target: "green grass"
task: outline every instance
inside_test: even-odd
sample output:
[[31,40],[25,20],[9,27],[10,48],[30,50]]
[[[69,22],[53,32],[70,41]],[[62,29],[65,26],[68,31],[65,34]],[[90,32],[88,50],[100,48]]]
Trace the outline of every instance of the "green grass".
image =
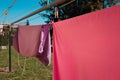
[[[13,48],[12,50],[12,71],[11,73],[1,72],[0,73],[0,80],[52,80],[52,63],[51,65],[47,67],[42,64],[39,60],[34,57],[27,57],[25,62],[25,57],[23,57],[19,55],[18,56],[18,52],[17,54]],[[8,67],[9,63],[8,65],[8,50],[4,50],[0,51],[0,68],[7,67]],[[24,63],[26,62],[25,67],[25,71],[24,68]]]

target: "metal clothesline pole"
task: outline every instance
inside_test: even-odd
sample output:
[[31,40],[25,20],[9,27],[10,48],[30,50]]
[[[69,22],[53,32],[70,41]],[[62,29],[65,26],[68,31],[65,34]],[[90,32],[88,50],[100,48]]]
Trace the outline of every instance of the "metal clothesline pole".
[[11,53],[11,26],[9,29],[8,38],[9,42],[8,40],[9,44],[9,72],[13,71],[12,70],[12,66]]
[[10,24],[14,24],[23,20],[36,14],[45,10],[49,9],[50,7],[58,5],[63,3],[69,0],[56,0],[49,5],[50,6],[45,6],[31,13],[26,16],[15,21]]

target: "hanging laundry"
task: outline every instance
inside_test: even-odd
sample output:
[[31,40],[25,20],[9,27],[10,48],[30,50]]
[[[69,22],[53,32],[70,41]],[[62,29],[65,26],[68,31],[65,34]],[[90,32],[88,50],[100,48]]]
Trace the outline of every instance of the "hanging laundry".
[[40,53],[35,56],[43,63],[47,66],[48,65],[51,63],[51,44],[50,31],[50,27],[48,25],[44,25],[42,26],[41,35],[41,40],[40,38],[41,41],[39,47],[39,51],[38,52]]
[[53,80],[120,80],[120,5],[116,6],[113,6],[113,7],[98,11],[90,13],[80,16],[69,19],[62,21],[54,23],[53,24],[53,40],[54,60],[54,64],[53,69],[54,71]]
[[14,47],[20,55],[29,57],[33,57],[33,56],[39,59],[39,61],[40,59],[42,63],[46,65],[46,66],[50,64],[51,56],[51,48],[50,44],[51,45],[49,33],[50,26],[48,25],[39,25],[37,26],[19,26],[14,38],[13,45]]

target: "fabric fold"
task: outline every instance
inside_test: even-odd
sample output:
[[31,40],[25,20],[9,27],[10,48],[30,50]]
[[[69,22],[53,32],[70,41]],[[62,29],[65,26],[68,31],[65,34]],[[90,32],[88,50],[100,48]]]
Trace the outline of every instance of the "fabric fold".
[[53,80],[120,80],[120,5],[116,6],[113,6],[113,7],[86,14],[81,16],[79,16],[69,19],[53,23],[53,52],[54,57],[53,62],[54,60],[53,70],[54,74],[53,76]]

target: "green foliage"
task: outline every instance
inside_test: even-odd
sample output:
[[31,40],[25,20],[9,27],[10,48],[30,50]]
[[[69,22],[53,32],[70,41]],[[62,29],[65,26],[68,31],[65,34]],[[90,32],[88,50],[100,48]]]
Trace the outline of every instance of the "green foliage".
[[[104,8],[103,7],[103,2],[99,0],[75,0],[75,1],[63,7],[59,7],[62,5],[58,5],[59,13],[59,18],[62,20],[73,17],[84,14],[90,12]],[[47,13],[41,14],[41,13],[38,15],[43,15],[41,16],[47,18],[47,21],[45,22],[49,23],[49,21],[54,20],[54,12],[55,14],[54,9],[56,7],[54,7],[50,8],[50,9],[45,12]],[[40,4],[42,6],[48,5],[45,3],[47,3],[46,0],[42,0]]]
[[106,6],[110,7],[114,5],[117,5],[115,4],[119,2],[119,0],[105,0],[106,2],[107,3],[103,6],[106,7]]
[[0,35],[0,45],[4,46],[8,45],[8,35],[5,34],[4,36],[2,35]]
[[[8,43],[9,37],[9,27],[8,26],[3,28],[5,29],[3,30],[4,32],[3,33],[5,34],[1,35],[0,36],[0,46],[6,46],[10,43]],[[15,34],[15,30],[12,28],[11,30],[11,38],[10,36],[11,42],[10,42],[12,45],[13,37],[15,36],[12,36],[13,35]]]
[[[75,0],[75,1],[63,7],[59,7],[62,5],[57,5],[59,9],[59,19],[62,20],[74,17],[80,15],[94,11],[99,10],[105,8],[106,5],[110,7],[111,6],[115,5],[118,1],[118,0]],[[42,14],[44,13],[39,13],[39,16],[40,14],[43,18],[47,18],[47,21],[44,22],[48,23],[52,20],[54,20],[54,8],[56,7],[54,7],[50,8],[50,9],[45,12],[47,13]],[[47,0],[41,0],[41,2],[39,3],[42,7],[43,6],[47,5]],[[107,4],[103,4],[106,2],[104,1],[107,1]],[[51,2],[54,0],[50,0]]]
[[62,19],[65,19],[74,17],[79,15],[83,15],[83,14],[98,10],[103,9],[103,1],[99,0],[76,0],[76,1],[68,5],[66,5],[66,6],[61,8],[62,12],[63,11],[62,15]]
[[3,35],[0,35],[0,45],[4,46],[8,45],[8,30],[6,29],[4,29],[4,31]]

